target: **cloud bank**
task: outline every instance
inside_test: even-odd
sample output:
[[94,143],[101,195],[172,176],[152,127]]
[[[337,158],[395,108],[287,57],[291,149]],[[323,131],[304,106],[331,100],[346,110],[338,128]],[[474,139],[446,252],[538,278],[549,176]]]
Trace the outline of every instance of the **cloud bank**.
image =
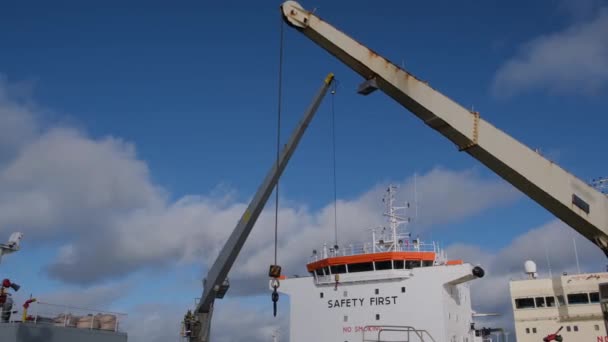
[[[135,145],[115,136],[93,137],[79,129],[64,125],[43,125],[39,117],[44,114],[26,98],[22,99],[11,95],[11,85],[0,82],[0,127],[2,140],[0,156],[0,234],[6,235],[15,230],[24,231],[27,242],[45,246],[59,246],[55,257],[41,264],[48,276],[78,290],[51,293],[41,296],[48,302],[68,302],[83,307],[105,307],[130,296],[136,285],[123,282],[129,275],[146,270],[162,270],[180,264],[208,268],[248,203],[236,199],[233,189],[222,189],[211,194],[194,194],[171,200],[165,188],[153,182],[148,165],[138,157]],[[421,214],[415,219],[413,229],[420,234],[433,229],[438,225],[466,219],[493,207],[510,205],[521,195],[499,179],[482,177],[476,170],[453,170],[437,167],[417,176],[404,177],[393,182],[401,187],[399,202],[413,201],[415,186]],[[287,204],[280,209],[279,260],[287,275],[305,273],[304,265],[312,250],[333,239],[333,203],[312,211],[304,204],[282,201]],[[231,296],[238,298],[267,292],[265,271],[272,258],[273,210],[263,212],[244,248],[231,275]],[[258,341],[267,341],[272,330],[279,326],[286,337],[287,321],[270,319],[271,315],[254,306],[227,300],[217,311],[215,333],[218,339],[229,340],[246,337]],[[368,228],[385,224],[381,199],[387,184],[378,184],[355,198],[338,201],[340,243],[358,242],[368,237]],[[173,303],[152,302],[132,307],[126,327],[134,341],[175,339],[184,308]]]
[[[528,42],[521,47],[519,53],[503,64],[498,70],[494,78],[493,91],[497,96],[508,96],[531,90],[547,90],[551,92],[572,92],[582,94],[595,94],[605,89],[608,82],[608,29],[608,7],[603,7],[596,11],[594,16],[589,17],[585,15],[585,21],[580,21],[562,31],[544,35],[536,38]],[[589,12],[588,8],[592,5],[582,6],[567,1],[567,8],[571,8],[577,17]]]

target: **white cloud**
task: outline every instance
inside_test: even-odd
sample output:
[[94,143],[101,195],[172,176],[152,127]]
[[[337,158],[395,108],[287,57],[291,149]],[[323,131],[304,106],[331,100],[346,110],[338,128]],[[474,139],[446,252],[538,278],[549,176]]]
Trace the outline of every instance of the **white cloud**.
[[593,17],[602,6],[604,0],[560,0],[558,8],[562,12],[575,19],[576,20],[585,20]]
[[2,124],[0,126],[0,165],[9,158],[14,157],[15,154],[26,142],[34,137],[38,129],[36,119],[33,114],[33,106],[28,101],[24,101],[22,96],[14,96],[19,87],[8,83],[4,77],[0,74],[0,121]]
[[[608,29],[608,7],[594,12],[595,16],[585,22],[577,23],[562,31],[542,36],[535,39],[522,46],[520,53],[502,65],[498,70],[495,76],[493,90],[498,96],[506,96],[532,89],[545,89],[558,92],[569,91],[580,93],[595,93],[605,88],[608,81]],[[587,11],[578,4],[568,6],[573,10]]]
[[[0,161],[0,233],[6,234],[18,229],[26,233],[24,248],[31,242],[48,247],[59,246],[55,260],[51,260],[47,270],[51,276],[68,283],[90,286],[73,290],[80,293],[69,302],[95,307],[125,294],[132,287],[119,283],[99,285],[102,281],[122,278],[139,270],[160,269],[182,262],[208,268],[248,203],[236,200],[232,189],[219,188],[210,194],[186,196],[171,202],[163,188],[153,183],[146,163],[138,159],[133,145],[115,137],[92,138],[81,131],[67,126],[53,126],[40,128],[35,107],[19,104],[6,95],[0,102],[0,119],[17,122],[12,129],[21,131],[14,143],[5,145],[6,158]],[[511,203],[519,195],[501,180],[483,178],[473,170],[456,171],[437,168],[417,177],[418,196],[421,212],[415,229],[425,232],[437,224],[470,217],[492,207]],[[288,275],[304,272],[304,264],[312,249],[333,239],[333,208],[331,204],[314,212],[304,205],[283,201],[289,204],[280,209],[279,260]],[[263,212],[232,273],[232,296],[267,291],[264,273],[272,259],[273,210]],[[380,184],[355,199],[338,201],[340,241],[345,243],[367,239],[367,228],[383,224],[381,197],[386,184]],[[140,307],[129,318],[129,326],[135,340],[150,340],[149,336],[166,336],[173,339],[183,308],[160,305]],[[230,306],[226,309],[218,309],[217,322],[226,331],[238,330],[229,322],[238,314],[260,340],[268,340],[269,330],[278,325],[285,328],[285,323],[274,320],[260,321],[261,313],[238,306]],[[412,200],[414,182],[412,176],[398,182],[403,189],[400,201]],[[66,301],[72,292],[48,294],[48,301]],[[41,264],[31,267],[43,267],[49,260],[40,260]],[[0,83],[0,94],[6,94]],[[233,334],[219,338],[232,339]]]
[[[68,246],[50,270],[62,279],[74,282],[94,282],[109,276],[123,274],[150,265],[161,266],[174,261],[199,262],[209,266],[245,208],[247,203],[230,202],[219,205],[212,197],[186,197],[165,207],[139,209],[104,227],[102,232],[95,236],[83,235],[80,240]],[[480,212],[490,207],[511,202],[517,195],[506,184],[480,179],[471,171],[456,172],[436,169],[420,177],[418,182],[421,207],[434,209],[420,216],[419,230],[429,229],[430,225],[464,218]],[[311,212],[304,206],[294,205],[280,209],[280,242],[279,260],[286,272],[299,273],[304,271],[304,263],[313,248],[320,248],[323,242],[331,242],[333,235],[333,210],[330,204],[318,212]],[[360,241],[368,236],[366,229],[383,224],[381,196],[384,186],[378,186],[354,200],[338,202],[341,242]],[[263,212],[238,260],[233,273],[236,279],[263,278],[267,267],[273,257],[273,214],[272,210]],[[259,282],[260,287],[248,285],[242,288],[257,291],[265,288],[264,282]],[[408,179],[403,186],[407,189],[412,186],[412,180]]]
[[[206,268],[211,263],[248,203],[236,201],[232,189],[219,188],[211,195],[186,196],[171,203],[161,187],[153,183],[146,163],[138,159],[133,144],[111,136],[94,139],[72,127],[54,126],[39,130],[33,106],[20,106],[5,95],[0,102],[0,116],[10,122],[20,122],[18,129],[29,133],[19,134],[25,138],[12,148],[12,157],[0,165],[0,230],[8,233],[17,229],[23,231],[29,241],[62,243],[55,260],[46,268],[52,276],[67,282],[92,285],[101,280],[120,277],[149,266],[160,267],[177,262],[195,262]],[[470,217],[490,207],[510,203],[518,194],[503,182],[484,179],[471,170],[454,171],[438,168],[418,177],[417,184],[421,213],[415,229],[425,230],[435,224]],[[303,264],[311,250],[332,239],[333,209],[331,204],[314,213],[304,205],[283,201],[290,204],[280,209],[280,260],[287,272],[302,272]],[[383,224],[381,196],[385,185],[381,184],[355,199],[338,203],[340,237],[343,242],[363,239],[367,228]],[[272,233],[273,215],[271,210],[263,212],[235,268],[236,278],[262,277],[273,256]],[[414,183],[411,177],[400,183],[411,199]],[[3,89],[0,84],[0,94],[7,94]],[[405,201],[407,196],[403,195],[400,200]]]

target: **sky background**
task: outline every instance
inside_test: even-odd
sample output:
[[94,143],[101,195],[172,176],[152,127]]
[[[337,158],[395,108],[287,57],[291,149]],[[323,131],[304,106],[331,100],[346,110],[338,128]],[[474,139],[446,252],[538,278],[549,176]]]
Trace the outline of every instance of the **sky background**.
[[[24,232],[23,250],[4,259],[1,273],[23,286],[15,296],[18,304],[31,293],[44,302],[61,302],[128,313],[129,341],[176,341],[180,317],[200,294],[202,278],[275,158],[280,19],[278,2],[211,2],[112,1],[96,2],[63,1],[31,3],[2,2],[0,13],[0,239],[16,230]],[[355,94],[361,78],[295,30],[285,26],[281,137],[284,142],[328,72],[334,72],[339,82],[336,94],[325,99],[280,182],[279,261],[288,275],[303,274],[310,251],[334,239],[331,101],[335,109],[338,232],[341,243],[366,240],[366,228],[382,224],[381,190],[391,182],[401,186],[400,200],[412,200],[415,174],[419,213],[410,230],[447,247],[449,256],[484,265],[488,276],[472,285],[474,305],[479,311],[504,313],[498,320],[479,323],[512,326],[507,281],[521,277],[525,259],[536,259],[541,275],[547,275],[546,253],[555,272],[575,270],[572,238],[576,238],[583,270],[604,271],[607,259],[594,247],[548,213],[380,92],[364,97]],[[604,1],[572,1],[498,2],[411,1],[387,3],[322,1],[301,3],[330,23],[422,79],[463,106],[478,111],[483,118],[586,181],[606,175],[608,63],[608,4]],[[272,259],[274,202],[269,202],[236,264],[228,297],[217,304],[213,335],[219,341],[250,339],[267,342],[275,328],[288,340],[288,299],[281,297],[278,319],[273,319],[265,274]]]

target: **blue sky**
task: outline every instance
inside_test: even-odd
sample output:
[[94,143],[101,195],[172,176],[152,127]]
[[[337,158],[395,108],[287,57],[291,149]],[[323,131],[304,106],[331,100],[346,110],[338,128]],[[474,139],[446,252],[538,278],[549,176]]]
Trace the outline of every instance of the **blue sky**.
[[[138,1],[93,3],[62,1],[36,4],[4,3],[0,25],[0,113],[26,113],[26,132],[0,149],[0,172],[20,168],[19,160],[37,152],[54,160],[53,153],[72,155],[64,164],[75,166],[67,171],[56,165],[46,174],[45,164],[38,165],[48,184],[33,177],[0,191],[0,200],[40,190],[48,201],[59,204],[69,192],[75,214],[65,209],[34,220],[0,206],[0,233],[25,229],[24,252],[7,258],[1,269],[36,292],[54,294],[65,287],[107,299],[110,306],[129,311],[166,289],[181,288],[172,294],[178,310],[200,292],[199,281],[214,253],[197,250],[213,240],[216,246],[233,226],[241,208],[257,188],[275,156],[279,29],[279,2],[235,2],[223,3]],[[532,148],[537,148],[568,170],[586,180],[606,175],[606,85],[608,81],[608,46],[596,38],[607,32],[605,3],[597,1],[546,1],[530,2],[403,2],[380,5],[362,1],[302,3],[332,24],[429,83],[464,106],[480,111],[482,117]],[[285,27],[282,136],[286,138],[328,72],[334,72],[340,84],[335,95],[338,197],[346,207],[362,204],[378,185],[391,181],[409,185],[414,172],[426,179],[429,190],[435,186],[458,197],[436,197],[440,200],[462,201],[463,188],[487,194],[488,206],[462,209],[461,214],[428,222],[424,231],[445,245],[460,244],[474,245],[490,253],[509,247],[514,239],[553,221],[551,214],[517,193],[475,161],[380,92],[363,98],[354,91],[362,79],[293,29]],[[333,200],[330,111],[328,95],[281,181],[282,205],[323,228],[323,214]],[[99,248],[103,250],[114,236],[141,222],[154,222],[156,217],[167,226],[158,225],[159,230],[198,234],[187,249],[177,243],[159,257],[142,241],[140,252],[120,260],[125,268],[114,273],[108,264],[106,276],[82,280],[70,257],[85,260],[91,232],[100,233]],[[90,185],[108,175],[124,179],[123,188],[138,185],[132,192],[108,191],[106,203],[80,208],[81,200],[115,182]],[[222,226],[216,241],[205,235],[206,223],[195,221],[209,211]],[[197,211],[183,232],[171,213],[175,210]],[[422,201],[428,218],[447,205]],[[272,237],[266,228],[253,249],[269,243]],[[83,180],[72,183],[61,177],[71,172]],[[319,236],[333,237],[331,228]],[[137,209],[155,214],[145,218]],[[82,225],[93,227],[85,235]],[[53,184],[66,184],[58,191]],[[37,207],[28,208],[34,217]]]

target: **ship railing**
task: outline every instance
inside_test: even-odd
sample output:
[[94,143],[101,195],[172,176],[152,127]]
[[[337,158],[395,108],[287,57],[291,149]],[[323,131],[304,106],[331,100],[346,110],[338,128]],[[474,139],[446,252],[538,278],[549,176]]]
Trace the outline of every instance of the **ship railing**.
[[[127,314],[87,308],[41,302],[34,302],[28,310],[24,323],[33,324],[43,324],[64,327],[105,331],[112,332],[124,332],[122,325],[126,320]],[[11,316],[11,321],[16,322],[23,322],[23,312]]]
[[420,243],[414,244],[410,241],[408,242],[397,243],[396,248],[391,241],[383,244],[379,243],[375,243],[353,244],[336,248],[330,247],[332,248],[325,247],[322,249],[323,253],[314,253],[311,258],[311,262],[317,261],[328,257],[351,256],[355,255],[379,253],[390,252],[439,252],[436,243]]
[[417,329],[411,326],[387,325],[367,325],[362,330],[363,342],[436,342],[427,330],[421,329]]

